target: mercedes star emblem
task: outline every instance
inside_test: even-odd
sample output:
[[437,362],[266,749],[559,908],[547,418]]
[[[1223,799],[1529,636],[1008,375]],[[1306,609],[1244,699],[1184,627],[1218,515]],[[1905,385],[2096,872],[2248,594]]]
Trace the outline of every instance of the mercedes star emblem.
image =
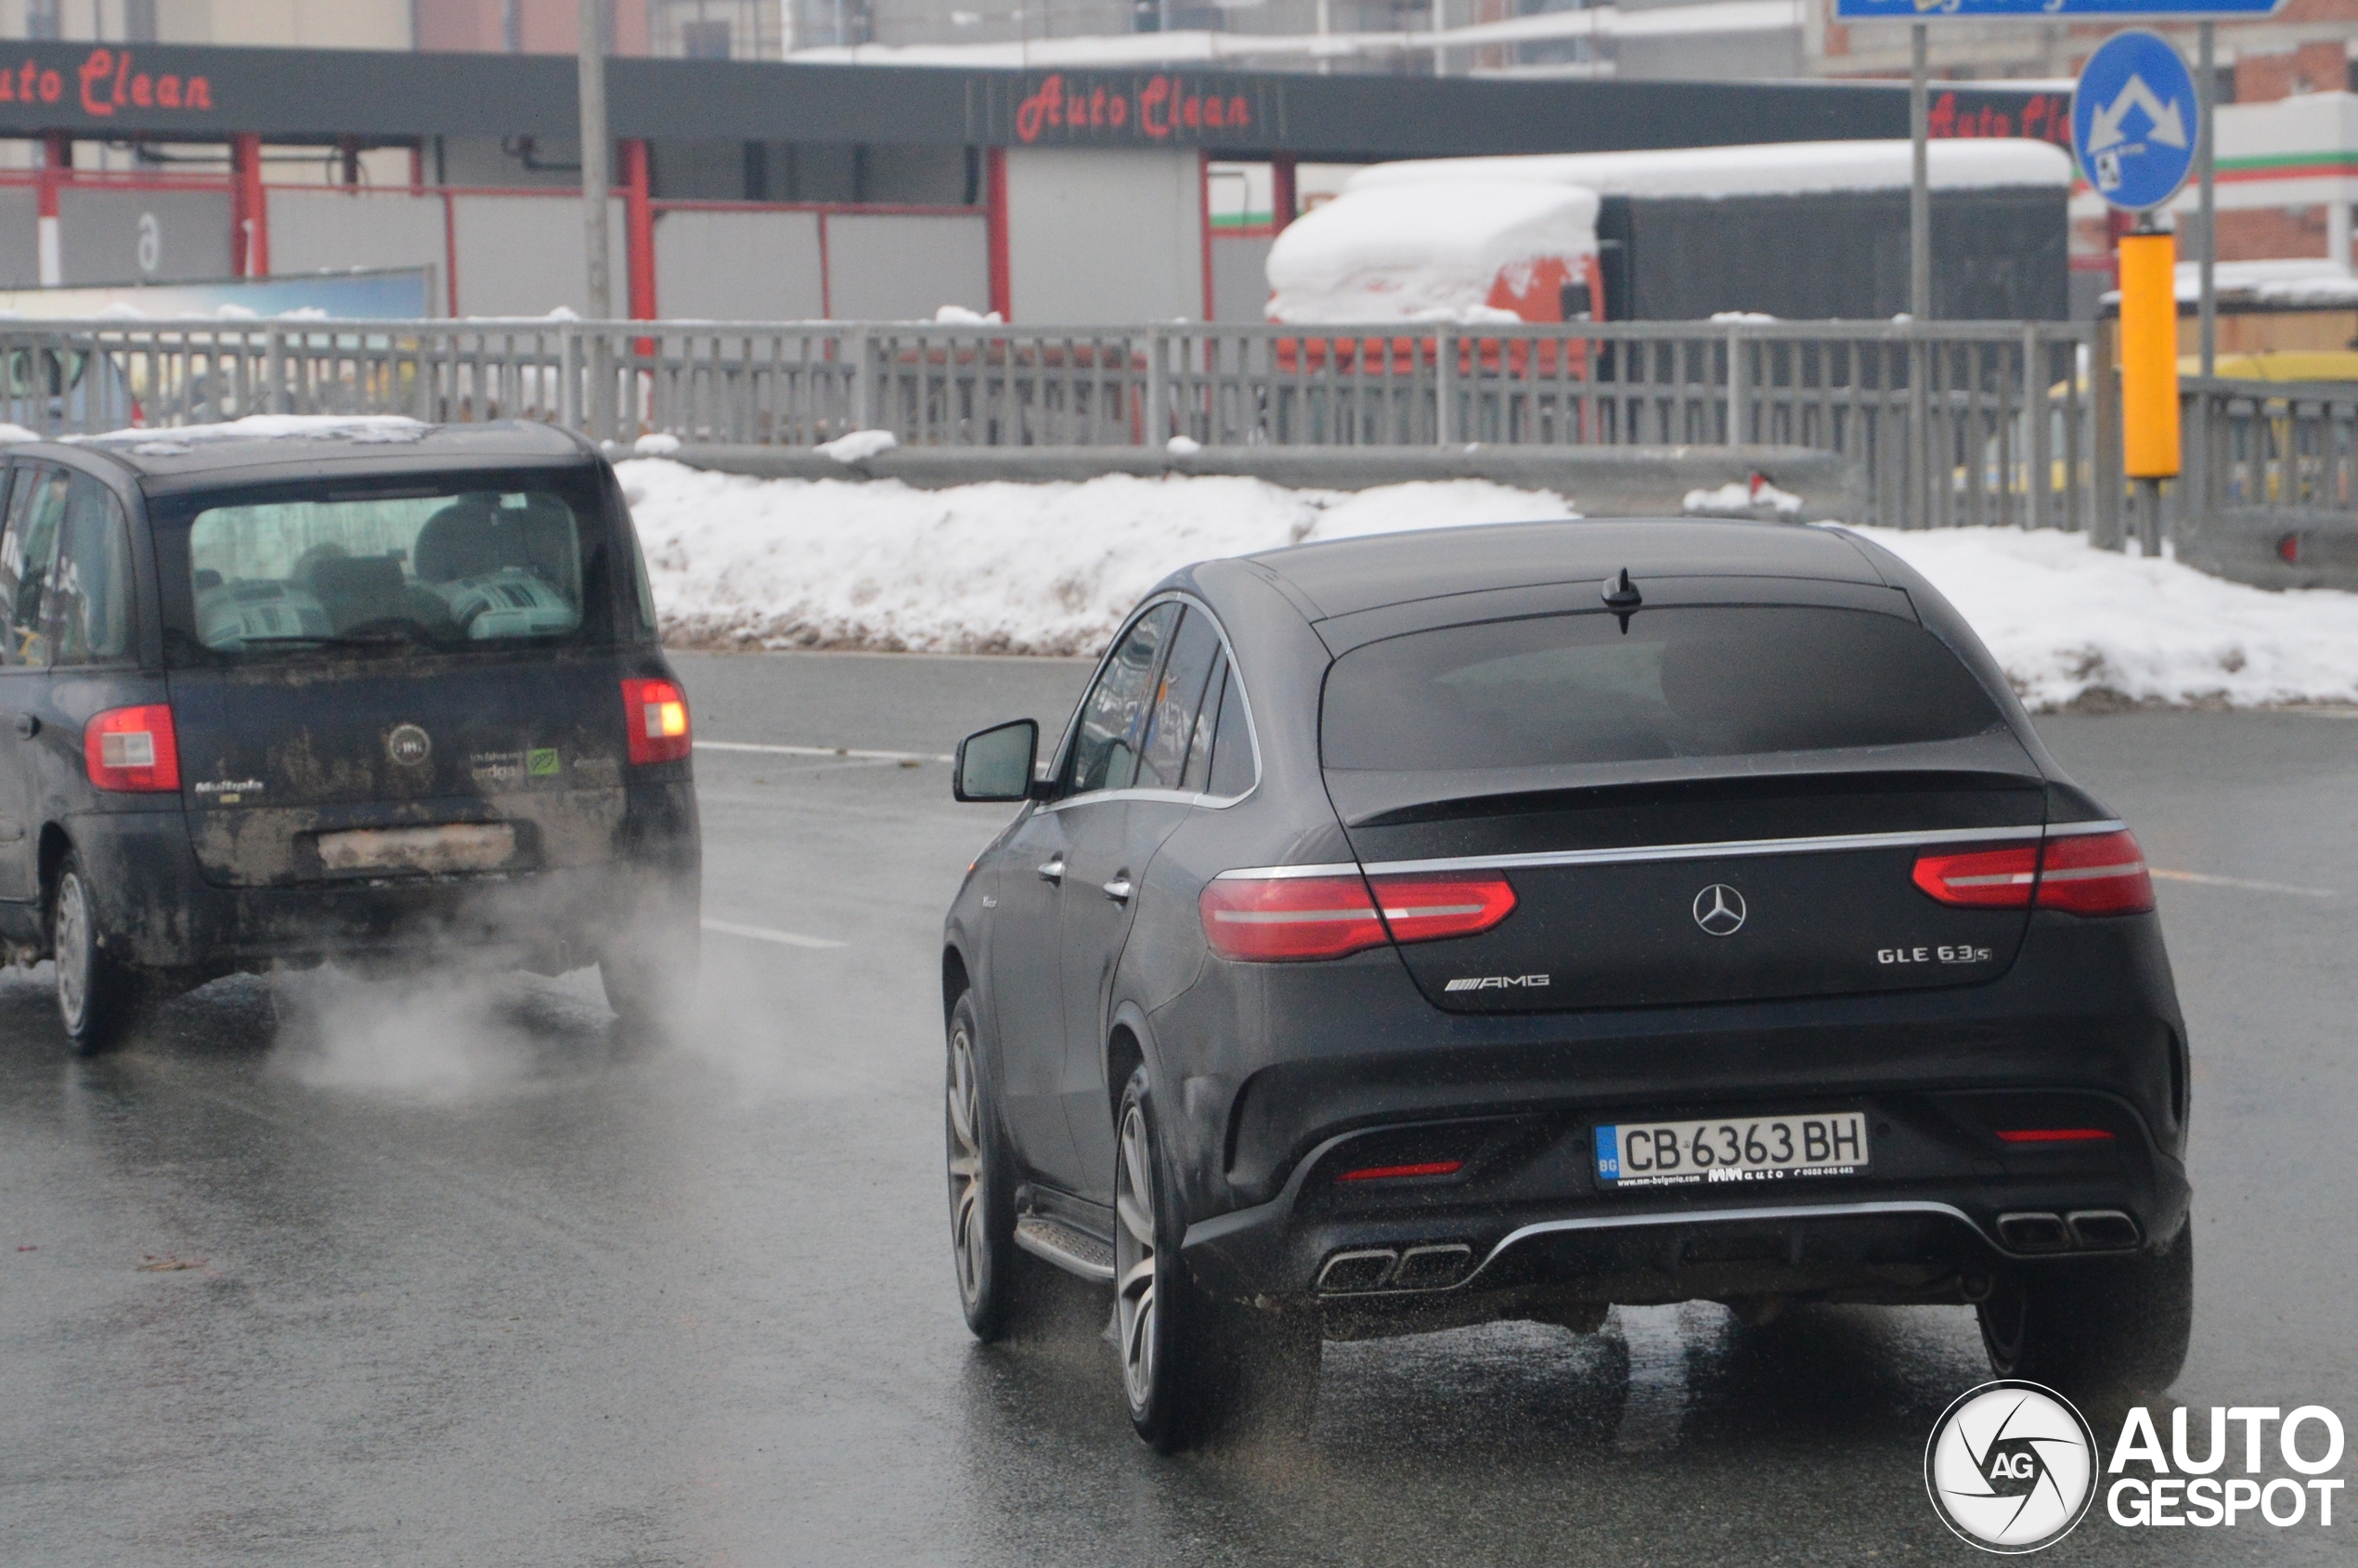
[[1697,894],[1692,906],[1692,914],[1696,923],[1705,933],[1715,937],[1732,936],[1743,927],[1747,914],[1745,901],[1738,889],[1724,884],[1714,884],[1704,888]]

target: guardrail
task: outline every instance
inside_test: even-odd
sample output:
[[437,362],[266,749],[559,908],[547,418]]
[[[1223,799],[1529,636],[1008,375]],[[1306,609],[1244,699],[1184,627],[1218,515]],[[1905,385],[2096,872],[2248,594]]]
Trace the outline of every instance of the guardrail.
[[1208,445],[1341,446],[1796,446],[1843,454],[1863,473],[1866,523],[1910,526],[1980,524],[2076,529],[2117,525],[2118,483],[2103,483],[2103,412],[2086,392],[2090,329],[2071,324],[1751,321],[1285,327],[1166,325],[1086,330],[974,323],[584,322],[534,318],[400,323],[320,320],[7,322],[0,330],[9,385],[0,416],[47,434],[218,421],[255,413],[398,412],[439,422],[510,418],[552,421],[614,441],[661,431],[694,442],[807,447],[869,427],[925,447],[1158,446],[1177,435]]
[[2179,558],[2218,575],[2268,588],[2330,587],[2358,590],[2358,383],[2274,383],[2188,378],[2182,382],[2186,472],[2169,521]]

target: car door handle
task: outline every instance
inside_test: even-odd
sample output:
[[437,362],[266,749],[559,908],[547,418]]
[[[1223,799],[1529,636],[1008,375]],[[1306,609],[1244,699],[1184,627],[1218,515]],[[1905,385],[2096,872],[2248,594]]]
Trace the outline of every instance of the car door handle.
[[16,716],[14,722],[16,733],[21,738],[30,739],[35,736],[41,727],[41,722],[38,717],[31,713],[20,713]]
[[1102,885],[1103,890],[1108,898],[1119,903],[1126,903],[1133,893],[1133,885],[1127,874],[1121,874]]
[[1043,879],[1060,886],[1065,871],[1065,862],[1062,856],[1058,855],[1037,868],[1038,875]]

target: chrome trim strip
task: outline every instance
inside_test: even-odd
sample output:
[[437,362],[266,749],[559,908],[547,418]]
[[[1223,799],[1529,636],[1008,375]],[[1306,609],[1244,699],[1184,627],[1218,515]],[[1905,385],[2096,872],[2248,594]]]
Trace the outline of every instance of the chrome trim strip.
[[1364,866],[1368,875],[1394,875],[1483,869],[1507,869],[1658,862],[1704,859],[1755,857],[1855,849],[2004,841],[2036,841],[2044,837],[2122,831],[2124,824],[2117,822],[2063,824],[2051,828],[2026,826],[1898,832],[1636,847],[1606,849],[1548,851],[1377,862]]
[[1989,1239],[1968,1215],[1953,1205],[1929,1200],[1862,1200],[1858,1202],[1647,1213],[1635,1215],[1588,1216],[1533,1223],[1516,1229],[1494,1247],[1467,1278],[1452,1289],[1461,1289],[1474,1282],[1488,1266],[1509,1249],[1536,1236],[1559,1233],[1686,1225],[1863,1217],[1888,1214],[1930,1214],[1953,1219],[1984,1238]]
[[1354,862],[1329,863],[1240,868],[1222,872],[1212,880],[1273,880],[1358,875],[1361,868]]
[[1189,592],[1173,589],[1154,595],[1134,606],[1099,658],[1076,706],[1049,757],[1047,777],[1054,778],[1061,769],[1067,747],[1077,730],[1082,708],[1123,637],[1142,616],[1159,604],[1174,602],[1201,611],[1217,633],[1227,667],[1243,694],[1247,732],[1251,744],[1254,765],[1252,784],[1238,795],[1227,797],[1151,789],[1132,789],[1087,792],[1040,805],[1039,814],[1101,800],[1139,798],[1159,800],[1209,810],[1226,810],[1255,794],[1264,768],[1252,701],[1241,677],[1232,643],[1221,619],[1205,602]]

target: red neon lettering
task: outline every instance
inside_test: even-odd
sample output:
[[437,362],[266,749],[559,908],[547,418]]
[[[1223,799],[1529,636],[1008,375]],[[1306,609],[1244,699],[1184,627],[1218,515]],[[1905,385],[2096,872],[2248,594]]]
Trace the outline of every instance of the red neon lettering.
[[1252,124],[1248,101],[1243,96],[1230,97],[1227,112],[1227,122],[1230,128],[1245,128]]
[[2036,137],[2043,134],[2041,127],[2047,112],[2048,101],[2044,97],[2035,97],[2025,105],[2023,120],[2023,135],[2028,137]]
[[139,108],[151,107],[153,103],[153,83],[149,75],[143,72],[132,77],[130,84],[130,96],[132,103]]
[[119,57],[110,103],[121,107],[126,100],[126,79],[132,60],[132,54],[126,50]]
[[1954,135],[1957,109],[1954,92],[1941,94],[1929,110],[1927,118],[1927,130],[1930,136],[1947,136]]
[[15,87],[16,77],[13,71],[0,71],[0,102],[14,102],[16,97]]
[[61,75],[54,70],[45,70],[40,72],[39,84],[40,95],[43,102],[56,102],[63,94],[63,81]]
[[1192,130],[1201,124],[1201,98],[1195,95],[1189,95],[1184,100],[1180,116],[1182,123]]
[[1211,127],[1223,128],[1225,124],[1225,105],[1223,99],[1216,97],[1204,100],[1202,111],[1204,123]]
[[157,104],[163,108],[179,108],[181,104],[181,84],[177,74],[167,73],[160,76],[157,83]]
[[1038,90],[1019,106],[1017,117],[1017,132],[1019,140],[1028,143],[1036,140],[1043,127],[1062,124],[1063,79],[1060,74],[1052,74],[1043,81]]
[[1172,127],[1163,111],[1173,89],[1171,78],[1157,76],[1151,79],[1140,95],[1139,114],[1142,128],[1151,139],[1165,139],[1171,135]]
[[214,107],[211,98],[208,78],[201,76],[193,76],[188,81],[185,97],[185,107],[190,110],[211,110]]
[[1108,108],[1108,123],[1115,129],[1125,125],[1129,117],[1129,100],[1124,97],[1116,93],[1110,97]]
[[1102,126],[1106,122],[1108,93],[1104,86],[1098,86],[1091,95],[1089,109],[1089,124],[1093,127]]
[[36,86],[37,66],[33,61],[27,60],[22,67],[18,97],[23,101],[29,102],[33,100],[37,90]]
[[106,82],[113,73],[115,63],[113,53],[106,48],[97,48],[86,58],[78,73],[81,104],[85,111],[95,116],[111,116],[112,105],[102,97],[94,95],[94,85]]

